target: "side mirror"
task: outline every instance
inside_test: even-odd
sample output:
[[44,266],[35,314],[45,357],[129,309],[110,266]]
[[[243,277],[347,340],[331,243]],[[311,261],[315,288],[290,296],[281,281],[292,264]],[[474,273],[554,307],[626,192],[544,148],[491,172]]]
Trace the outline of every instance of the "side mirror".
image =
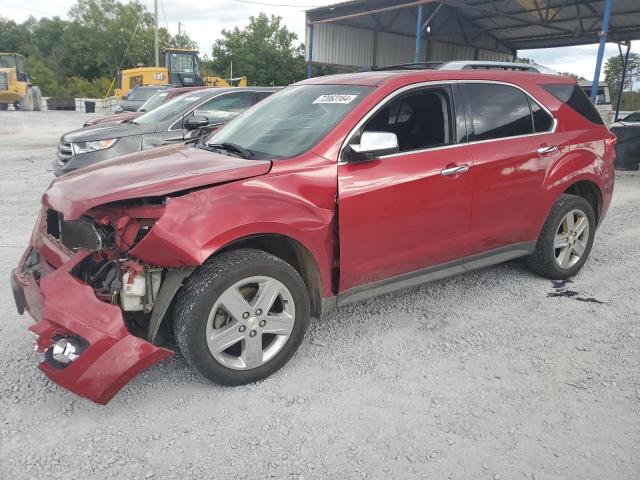
[[196,130],[205,127],[210,123],[207,117],[200,115],[193,115],[184,121],[184,128],[188,130]]
[[353,161],[360,161],[369,160],[380,156],[397,153],[399,149],[397,137],[395,133],[389,132],[366,131],[361,134],[360,144],[355,144],[349,145],[349,159]]

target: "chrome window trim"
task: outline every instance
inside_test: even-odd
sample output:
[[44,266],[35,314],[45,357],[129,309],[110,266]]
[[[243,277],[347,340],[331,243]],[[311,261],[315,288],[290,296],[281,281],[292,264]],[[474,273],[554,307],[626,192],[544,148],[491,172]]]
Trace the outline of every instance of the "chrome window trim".
[[[202,102],[197,105],[183,115],[181,119],[177,120],[171,125],[167,131],[174,131],[183,130],[183,128],[177,129],[172,128],[183,119],[183,118],[192,113],[202,105],[207,102],[214,99],[230,94],[241,93],[246,92],[251,94],[255,92],[252,90],[242,90],[237,92],[235,91],[230,91],[222,93],[206,99]],[[247,108],[249,108],[253,105],[251,105]]]
[[338,164],[345,164],[350,162],[342,160],[345,149],[349,146],[349,142],[360,128],[390,100],[397,96],[410,90],[433,86],[451,86],[455,84],[474,83],[494,84],[514,87],[521,91],[528,97],[536,102],[553,120],[551,129],[543,132],[536,132],[528,134],[490,139],[469,141],[440,146],[402,152],[376,157],[380,159],[393,158],[399,156],[416,154],[471,145],[544,135],[555,133],[558,125],[558,121],[548,108],[533,95],[520,86],[509,82],[489,80],[440,80],[423,82],[407,85],[393,92],[384,98],[361,119],[345,138],[338,154]]

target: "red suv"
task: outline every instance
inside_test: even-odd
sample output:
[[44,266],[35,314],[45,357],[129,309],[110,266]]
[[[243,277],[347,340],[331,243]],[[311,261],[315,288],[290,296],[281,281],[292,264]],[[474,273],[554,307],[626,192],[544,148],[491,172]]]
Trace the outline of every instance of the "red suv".
[[446,64],[437,69],[379,71],[323,77],[300,82],[266,99],[199,144],[162,147],[110,160],[56,179],[43,196],[43,205],[30,244],[11,279],[19,312],[26,310],[38,321],[29,328],[37,335],[36,349],[45,353],[40,367],[51,380],[86,398],[103,404],[142,369],[174,354],[160,345],[172,334],[187,362],[209,379],[228,386],[261,380],[283,366],[296,351],[310,322],[334,306],[522,257],[536,273],[555,280],[574,276],[587,260],[597,227],[606,213],[614,190],[614,138],[582,90],[571,78],[549,74],[472,68],[448,68]]

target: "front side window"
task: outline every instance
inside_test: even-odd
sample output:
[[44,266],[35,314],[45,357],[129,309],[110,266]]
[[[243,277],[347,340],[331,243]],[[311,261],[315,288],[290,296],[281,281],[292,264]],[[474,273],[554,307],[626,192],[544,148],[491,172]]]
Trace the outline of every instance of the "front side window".
[[527,95],[515,87],[499,84],[470,83],[461,85],[467,102],[471,109],[474,137],[476,141],[505,138],[534,133],[531,111]]
[[208,145],[227,143],[233,143],[253,152],[252,158],[262,158],[277,159],[294,157],[309,150],[323,138],[357,105],[372,91],[374,87],[351,85],[293,85],[265,99],[252,108],[250,115],[241,115],[207,139]]
[[349,142],[359,144],[361,134],[366,131],[371,132],[387,132],[394,133],[398,140],[399,153],[447,145],[453,142],[453,130],[451,98],[448,88],[428,88],[398,97],[379,110],[371,118]]

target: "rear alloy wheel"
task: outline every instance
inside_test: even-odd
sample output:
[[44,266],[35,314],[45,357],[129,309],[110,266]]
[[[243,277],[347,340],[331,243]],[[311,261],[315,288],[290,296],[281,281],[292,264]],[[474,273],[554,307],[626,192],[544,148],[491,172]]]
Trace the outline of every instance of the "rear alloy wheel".
[[596,225],[593,209],[588,201],[578,196],[563,194],[554,206],[543,228],[537,243],[534,253],[527,258],[527,263],[532,270],[545,277],[553,279],[566,279],[576,274],[585,263],[592,247]]
[[179,294],[174,313],[174,330],[179,349],[189,364],[210,380],[225,385],[238,385],[253,382],[267,377],[283,366],[295,352],[302,340],[309,321],[309,299],[305,284],[296,270],[281,259],[265,252],[251,249],[241,249],[224,253],[209,260],[192,274]]
[[571,210],[563,219],[557,229],[554,242],[554,255],[558,266],[562,269],[569,269],[577,264],[584,255],[589,238],[590,231],[589,222],[585,213],[579,210]]

